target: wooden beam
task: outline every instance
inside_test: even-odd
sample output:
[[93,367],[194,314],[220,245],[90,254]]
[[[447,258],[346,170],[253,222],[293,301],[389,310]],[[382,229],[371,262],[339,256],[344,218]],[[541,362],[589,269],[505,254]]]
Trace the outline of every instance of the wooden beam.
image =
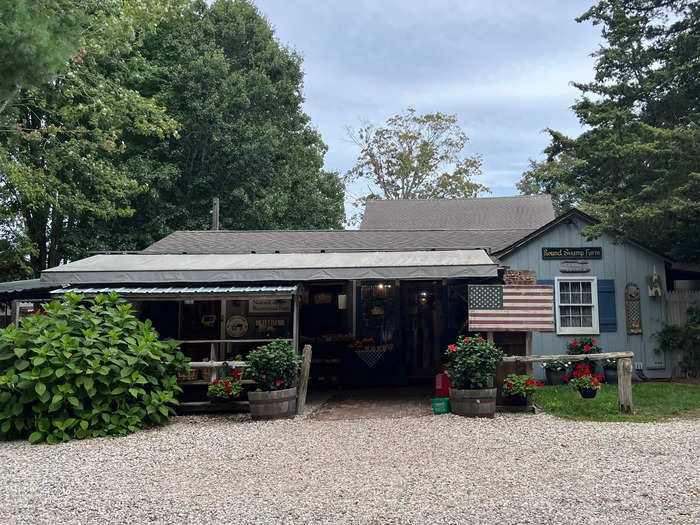
[[623,358],[617,360],[618,382],[618,390],[620,411],[624,413],[633,413],[634,407],[633,408],[632,389],[631,379],[632,373],[632,358]]
[[233,368],[244,368],[248,367],[248,363],[243,361],[208,361],[206,362],[190,362],[189,364],[191,368],[220,368],[226,366]]
[[307,344],[303,347],[301,369],[299,383],[297,391],[297,407],[296,412],[298,415],[303,414],[305,407],[307,395],[312,352],[311,346]]
[[633,352],[609,352],[605,353],[572,355],[565,354],[561,355],[519,356],[508,356],[504,357],[503,362],[521,362],[528,363],[541,362],[564,361],[576,362],[585,360],[594,361],[606,359],[611,359],[618,360],[626,358],[633,358],[634,356]]

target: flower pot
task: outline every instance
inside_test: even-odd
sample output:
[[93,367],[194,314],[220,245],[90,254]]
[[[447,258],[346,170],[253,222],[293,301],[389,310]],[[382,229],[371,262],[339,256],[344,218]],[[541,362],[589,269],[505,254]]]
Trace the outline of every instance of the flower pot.
[[596,389],[587,389],[579,388],[579,392],[582,398],[594,398],[596,395],[598,390]]
[[508,395],[504,397],[504,401],[505,405],[512,406],[525,406],[530,405],[531,395]]
[[486,417],[493,418],[496,410],[496,388],[474,389],[458,389],[450,388],[449,392],[452,413],[468,417]]
[[256,392],[252,391],[248,392],[248,396],[250,411],[252,418],[257,420],[268,419],[293,418],[296,412],[296,407],[297,387],[274,391]]
[[618,384],[617,366],[613,367],[604,367],[604,375],[606,383],[614,385]]
[[557,385],[564,384],[564,376],[566,375],[566,371],[564,370],[557,371],[549,369],[546,369],[545,371],[547,383],[551,385]]
[[209,398],[211,403],[214,404],[224,404],[229,402],[232,401],[232,398],[228,398],[218,397],[219,396],[215,397]]

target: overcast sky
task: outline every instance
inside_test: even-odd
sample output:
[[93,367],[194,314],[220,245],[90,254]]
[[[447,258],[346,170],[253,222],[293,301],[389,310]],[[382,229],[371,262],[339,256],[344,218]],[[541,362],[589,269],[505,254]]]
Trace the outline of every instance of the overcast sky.
[[518,194],[515,185],[531,158],[540,158],[548,137],[541,131],[548,126],[576,136],[582,130],[569,108],[579,92],[568,83],[589,80],[593,74],[593,60],[589,55],[600,45],[600,31],[589,23],[578,24],[574,19],[588,8],[593,1],[529,0],[512,1],[442,0],[257,0],[256,4],[275,29],[279,41],[297,50],[304,58],[306,111],[330,148],[325,159],[326,169],[344,172],[353,166],[358,150],[346,140],[345,125],[357,126],[363,118],[377,124],[411,106],[421,113],[438,111],[456,114],[470,138],[469,153],[481,153],[485,159],[482,182],[488,185],[496,196]]

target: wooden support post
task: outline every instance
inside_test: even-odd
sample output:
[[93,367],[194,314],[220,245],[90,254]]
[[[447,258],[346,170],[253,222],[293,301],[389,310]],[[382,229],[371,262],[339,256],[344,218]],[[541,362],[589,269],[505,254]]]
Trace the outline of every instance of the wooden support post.
[[[533,356],[533,332],[529,331],[525,333],[525,356]],[[532,363],[526,363],[526,373],[532,375],[533,373],[533,368],[534,368]]]
[[490,343],[494,343],[494,332],[490,331],[488,332],[487,333],[487,341]]
[[14,325],[18,327],[19,325],[19,321],[20,303],[18,300],[14,300],[12,301],[11,302],[11,321]]
[[299,415],[303,414],[305,407],[307,394],[312,352],[311,345],[305,345],[303,349],[300,377],[297,392],[297,408],[296,413]]
[[292,336],[294,349],[297,354],[299,351],[299,345],[300,313],[300,309],[299,305],[301,298],[298,294],[294,294],[291,299],[293,304]]
[[620,411],[624,413],[633,413],[632,382],[632,359],[628,358],[622,358],[617,360],[618,382],[618,390]]

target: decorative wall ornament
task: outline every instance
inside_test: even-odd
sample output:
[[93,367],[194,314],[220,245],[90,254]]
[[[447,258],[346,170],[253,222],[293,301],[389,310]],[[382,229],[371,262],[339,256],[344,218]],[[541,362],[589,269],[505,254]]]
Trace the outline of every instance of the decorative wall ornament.
[[662,282],[660,276],[657,274],[655,266],[654,267],[653,275],[647,278],[648,282],[648,289],[650,297],[662,297]]
[[563,273],[586,273],[590,272],[590,266],[588,262],[584,261],[563,261],[560,266],[560,271]]
[[641,304],[640,301],[640,288],[634,283],[628,283],[625,288],[625,304],[626,320],[627,334],[642,334]]

